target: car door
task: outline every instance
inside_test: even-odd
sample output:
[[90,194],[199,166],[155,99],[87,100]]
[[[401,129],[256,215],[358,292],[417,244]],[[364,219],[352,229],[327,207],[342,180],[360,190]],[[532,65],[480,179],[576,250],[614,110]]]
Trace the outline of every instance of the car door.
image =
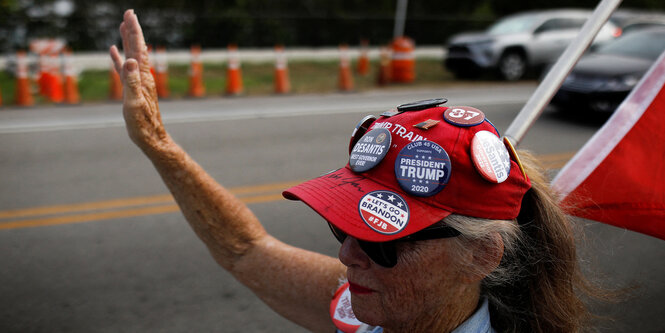
[[532,43],[530,43],[530,53],[531,57],[529,60],[532,65],[541,65],[555,61],[558,57],[565,49],[570,42],[576,37],[585,21],[585,18],[574,18],[560,17],[549,19],[545,21],[533,31]]

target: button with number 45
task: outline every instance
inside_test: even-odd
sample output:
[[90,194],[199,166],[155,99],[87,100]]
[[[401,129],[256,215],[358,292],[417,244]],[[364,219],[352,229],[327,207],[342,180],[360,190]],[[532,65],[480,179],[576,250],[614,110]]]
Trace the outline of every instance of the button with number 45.
[[466,106],[450,106],[444,113],[443,117],[445,121],[451,124],[458,126],[466,127],[473,126],[477,125],[481,123],[485,120],[485,116],[482,111],[472,107]]

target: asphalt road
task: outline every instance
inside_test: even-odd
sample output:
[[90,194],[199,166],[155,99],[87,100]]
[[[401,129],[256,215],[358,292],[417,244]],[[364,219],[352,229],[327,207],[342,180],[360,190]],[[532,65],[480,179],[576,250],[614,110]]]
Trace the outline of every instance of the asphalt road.
[[[187,225],[149,161],[131,143],[123,129],[119,104],[0,110],[0,268],[0,332],[296,332],[304,330],[280,318],[215,263]],[[367,114],[378,114],[401,103],[433,97],[449,97],[449,105],[473,105],[484,111],[500,131],[505,130],[536,86],[525,83],[408,90],[395,89],[353,94],[224,98],[197,100],[167,101],[160,103],[168,130],[185,149],[216,178],[248,203],[273,235],[291,244],[335,256],[339,247],[320,217],[303,204],[279,199],[282,188],[342,166],[348,157],[348,138],[356,122]],[[619,303],[594,306],[602,317],[597,326],[601,332],[664,332],[665,264],[665,244],[661,240],[595,222],[579,221],[580,251],[592,276],[610,287],[632,287]],[[599,124],[581,123],[560,118],[548,109],[520,145],[539,154],[553,175],[597,129]]]

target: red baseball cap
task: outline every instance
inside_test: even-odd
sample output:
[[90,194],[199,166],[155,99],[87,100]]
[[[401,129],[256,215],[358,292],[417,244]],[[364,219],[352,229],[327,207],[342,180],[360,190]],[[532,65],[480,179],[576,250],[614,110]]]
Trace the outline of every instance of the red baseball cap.
[[288,189],[282,193],[286,199],[303,201],[330,223],[355,238],[366,241],[383,242],[405,237],[438,222],[452,213],[480,218],[509,220],[517,217],[524,194],[531,185],[511,147],[506,147],[495,127],[486,119],[482,111],[471,107],[441,107],[446,99],[434,99],[405,104],[384,113],[379,118],[369,117],[359,123],[352,137],[350,158],[346,166]]

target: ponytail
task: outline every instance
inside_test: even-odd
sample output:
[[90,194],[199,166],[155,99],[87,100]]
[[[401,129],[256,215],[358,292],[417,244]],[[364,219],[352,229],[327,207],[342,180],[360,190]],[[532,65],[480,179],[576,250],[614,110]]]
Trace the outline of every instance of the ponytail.
[[482,281],[482,294],[489,300],[492,325],[498,332],[537,332],[548,333],[581,331],[592,317],[580,295],[602,298],[600,290],[587,281],[580,271],[576,250],[574,233],[571,221],[560,207],[541,168],[537,166],[533,157],[525,152],[519,152],[532,186],[522,200],[520,214],[515,221],[481,219],[457,215],[452,215],[445,219],[446,223],[459,230],[462,234],[458,239],[459,247],[470,246],[479,242],[491,242],[494,238],[490,235],[498,233],[502,238],[504,246],[504,255],[498,267]]
[[595,293],[594,288],[581,273],[577,256],[573,227],[569,217],[562,210],[556,197],[549,187],[549,182],[533,157],[524,151],[519,154],[533,187],[524,195],[517,223],[521,232],[521,236],[514,251],[504,256],[502,264],[508,266],[513,275],[509,283],[501,285],[486,285],[486,292],[491,299],[492,311],[497,314],[492,316],[493,327],[502,332],[576,332],[581,330],[591,317],[590,313],[580,297],[580,293],[591,295]]

